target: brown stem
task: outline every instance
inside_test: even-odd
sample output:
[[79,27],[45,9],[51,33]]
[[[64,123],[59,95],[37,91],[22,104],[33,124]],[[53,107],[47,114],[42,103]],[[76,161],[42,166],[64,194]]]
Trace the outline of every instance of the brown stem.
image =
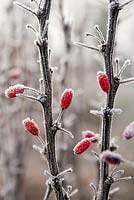
[[57,130],[58,129],[54,129],[53,125],[52,106],[52,76],[49,64],[49,59],[48,40],[48,28],[47,23],[48,23],[51,5],[51,0],[45,0],[44,3],[43,7],[40,11],[38,15],[39,22],[40,28],[40,32],[41,42],[37,42],[38,49],[39,51],[42,77],[45,90],[44,93],[45,97],[43,102],[42,100],[43,114],[44,112],[46,134],[47,150],[47,157],[49,169],[51,174],[55,177],[52,181],[52,185],[55,192],[56,198],[58,200],[63,200],[65,199],[61,181],[56,177],[58,175],[59,171],[58,164],[56,159],[55,144],[55,134]]
[[[114,106],[114,102],[116,93],[119,86],[119,79],[116,77],[114,77],[113,70],[113,55],[115,39],[116,29],[117,20],[119,12],[120,9],[119,4],[116,0],[110,0],[109,3],[108,23],[108,28],[107,33],[106,44],[103,45],[103,53],[105,64],[105,69],[110,81],[110,90],[108,94],[107,95],[107,99],[106,106],[104,110],[104,114],[102,122],[102,141],[101,152],[105,151],[105,150],[109,149],[110,145],[111,134],[112,122],[112,114],[111,110]],[[99,188],[97,194],[97,200],[107,200],[108,198],[110,188],[112,183],[109,179],[109,166],[108,164],[103,162],[104,161],[100,161],[100,175]]]
[[50,196],[52,192],[52,188],[50,184],[48,184],[46,192],[43,200],[49,200]]

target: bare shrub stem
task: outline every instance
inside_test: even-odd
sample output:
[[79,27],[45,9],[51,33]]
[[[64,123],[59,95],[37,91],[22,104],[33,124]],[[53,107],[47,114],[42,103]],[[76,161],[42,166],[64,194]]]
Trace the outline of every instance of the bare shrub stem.
[[36,42],[39,51],[40,61],[41,70],[44,88],[44,95],[45,97],[43,102],[42,100],[42,104],[45,122],[45,127],[47,147],[47,159],[50,172],[53,177],[55,177],[52,181],[52,187],[50,193],[52,190],[52,188],[55,192],[56,198],[58,200],[64,200],[66,196],[64,190],[63,192],[62,181],[56,176],[59,174],[59,170],[58,165],[56,158],[55,145],[55,136],[58,129],[53,125],[52,104],[52,73],[49,64],[49,58],[48,37],[48,23],[51,5],[52,0],[45,0],[44,3],[43,8],[39,10],[38,16],[40,28],[40,30],[39,34],[41,38],[41,40]]
[[[117,90],[119,86],[119,78],[115,77],[114,78],[113,69],[113,55],[115,39],[117,21],[120,8],[119,2],[115,0],[110,0],[109,3],[108,23],[106,42],[104,45],[102,44],[102,51],[104,58],[106,74],[107,74],[110,82],[110,90],[107,95],[107,99],[105,108],[103,109],[104,114],[102,118],[102,137],[101,152],[106,151],[104,150],[110,149],[111,130],[112,128],[112,117],[113,113],[110,111],[113,109],[114,105],[115,97]],[[100,163],[100,175],[99,188],[98,190],[96,199],[99,200],[107,200],[108,198],[110,188],[113,181],[109,177],[109,165],[101,160]]]

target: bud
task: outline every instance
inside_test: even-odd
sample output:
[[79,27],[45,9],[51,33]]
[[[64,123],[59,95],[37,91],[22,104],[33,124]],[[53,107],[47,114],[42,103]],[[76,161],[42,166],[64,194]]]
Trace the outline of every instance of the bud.
[[18,84],[17,85],[11,86],[7,89],[6,88],[5,95],[7,98],[15,98],[17,94],[22,94],[24,91],[24,85]]
[[67,109],[70,105],[72,101],[73,95],[73,90],[71,89],[65,89],[65,90],[62,95],[61,98],[60,105],[62,109]]
[[37,124],[36,124],[32,118],[32,120],[29,118],[27,118],[22,121],[22,122],[24,126],[25,130],[26,130],[30,133],[35,136],[38,136],[39,132],[39,128]]
[[105,162],[109,164],[115,165],[119,165],[122,161],[123,162],[122,156],[120,154],[112,152],[108,150],[104,151],[103,152],[101,155],[101,159]]
[[19,68],[14,69],[10,70],[8,74],[8,78],[13,79],[18,79],[20,76],[21,72]]
[[[85,138],[91,138],[96,137],[95,133],[89,130],[85,130],[87,131],[83,131],[83,134]],[[91,142],[95,143],[99,140],[95,139],[91,141]]]
[[91,144],[91,141],[90,141],[86,138],[82,140],[78,143],[76,145],[73,150],[74,152],[74,154],[81,154],[88,149]]
[[131,124],[130,124],[124,129],[123,134],[123,138],[127,140],[128,140],[134,137],[134,126],[132,122]]
[[104,92],[108,92],[110,89],[110,85],[109,80],[107,74],[101,71],[100,71],[98,72],[97,73],[97,79],[101,88]]

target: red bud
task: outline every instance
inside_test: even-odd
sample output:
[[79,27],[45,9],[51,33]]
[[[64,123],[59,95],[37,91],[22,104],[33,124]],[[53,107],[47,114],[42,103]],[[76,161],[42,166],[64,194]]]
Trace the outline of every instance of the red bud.
[[26,130],[30,133],[35,136],[38,136],[39,132],[39,128],[37,124],[36,124],[32,118],[32,120],[29,118],[27,118],[23,120],[23,124],[25,128],[25,130]]
[[107,74],[106,74],[103,72],[99,71],[98,73],[97,71],[97,79],[101,88],[104,92],[108,92],[110,89],[110,85],[109,80]]
[[24,85],[18,84],[17,85],[11,86],[7,89],[6,88],[5,95],[7,98],[15,98],[17,94],[22,94],[24,91]]
[[78,143],[76,145],[73,150],[75,154],[81,154],[88,149],[91,144],[91,141],[90,141],[86,138],[82,140]]
[[123,138],[128,140],[134,137],[134,127],[133,123],[129,124],[124,130],[123,134]]
[[72,101],[73,95],[73,90],[71,89],[65,89],[65,90],[62,95],[61,98],[60,105],[62,109],[67,109],[70,105]]
[[[83,131],[83,134],[85,138],[91,138],[96,136],[95,133],[89,130],[85,130],[87,131]],[[99,140],[95,139],[91,141],[93,142],[94,143],[95,143]]]
[[101,155],[101,159],[105,162],[109,164],[115,165],[119,165],[122,161],[123,162],[122,156],[120,154],[112,152],[108,150],[104,151],[103,152]]
[[11,79],[18,79],[19,78],[21,74],[21,70],[19,68],[15,68],[15,69],[10,70],[8,74],[8,77]]

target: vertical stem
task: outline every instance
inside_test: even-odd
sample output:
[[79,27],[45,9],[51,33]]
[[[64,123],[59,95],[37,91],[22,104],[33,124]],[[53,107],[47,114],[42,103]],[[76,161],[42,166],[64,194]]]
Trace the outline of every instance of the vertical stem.
[[[56,157],[55,146],[55,134],[57,130],[56,131],[53,127],[52,104],[52,76],[49,64],[49,59],[48,40],[48,27],[46,26],[47,22],[49,19],[50,10],[51,6],[51,0],[44,0],[44,4],[42,10],[41,8],[40,13],[38,16],[39,21],[40,29],[41,44],[37,43],[38,48],[40,57],[41,65],[41,71],[45,90],[44,93],[45,97],[43,103],[42,101],[43,110],[45,121],[46,136],[47,144],[47,157],[49,169],[52,175],[56,177],[59,171],[58,165]],[[53,179],[53,188],[55,192],[56,198],[58,200],[63,200],[65,199],[61,181],[57,178]],[[47,28],[46,29],[46,30],[43,29]]]
[[[116,93],[119,86],[119,79],[115,77],[114,78],[113,69],[113,55],[115,39],[116,29],[117,20],[119,12],[120,9],[119,4],[116,0],[110,0],[109,3],[108,23],[107,36],[106,40],[106,44],[104,44],[104,49],[103,53],[105,64],[105,69],[109,79],[110,83],[110,90],[108,94],[107,95],[107,99],[106,106],[104,110],[104,115],[102,121],[102,141],[101,152],[102,152],[110,148],[111,131],[112,127],[112,115],[111,110],[114,106],[114,102]],[[99,188],[97,194],[97,200],[107,200],[108,198],[110,188],[111,184],[108,180],[109,176],[109,166],[106,162],[100,161],[100,175]]]

